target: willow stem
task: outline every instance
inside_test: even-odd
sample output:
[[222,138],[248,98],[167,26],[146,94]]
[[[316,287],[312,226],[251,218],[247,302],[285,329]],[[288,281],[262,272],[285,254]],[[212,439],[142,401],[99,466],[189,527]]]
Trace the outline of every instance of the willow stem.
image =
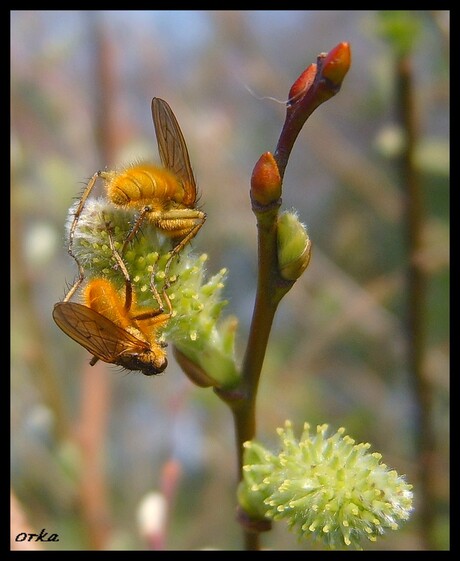
[[[257,217],[258,235],[258,277],[256,298],[245,356],[243,361],[241,382],[238,391],[241,398],[230,402],[234,420],[238,455],[238,471],[242,479],[244,442],[253,439],[256,434],[256,399],[259,381],[273,320],[278,304],[282,298],[292,286],[293,282],[282,279],[278,272],[277,245],[277,219],[278,211],[281,201],[278,201],[262,212],[254,209]],[[259,550],[259,533],[244,530],[245,544],[247,550]]]

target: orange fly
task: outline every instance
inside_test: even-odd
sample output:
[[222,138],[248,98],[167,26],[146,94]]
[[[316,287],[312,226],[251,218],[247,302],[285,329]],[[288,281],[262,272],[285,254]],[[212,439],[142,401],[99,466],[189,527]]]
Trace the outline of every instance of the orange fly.
[[[151,289],[159,305],[158,309],[144,311],[136,307],[129,275],[121,257],[128,244],[136,234],[145,220],[174,240],[174,245],[165,268],[166,274],[172,259],[197,233],[206,220],[206,214],[196,208],[197,191],[186,143],[176,118],[168,104],[160,98],[152,98],[152,114],[162,167],[151,164],[134,164],[120,171],[98,171],[93,175],[84,191],[76,210],[70,227],[68,252],[76,261],[79,272],[78,277],[62,301],[54,306],[53,317],[58,326],[69,336],[93,354],[92,365],[98,360],[119,365],[130,370],[140,370],[147,375],[157,374],[166,368],[167,362],[164,344],[159,341],[158,330],[166,325],[172,314],[171,305],[165,291],[170,282],[167,276],[163,289],[163,296],[169,308],[168,313],[164,313],[161,300],[151,277]],[[89,281],[84,291],[84,304],[69,302],[84,279],[84,269],[73,252],[73,242],[78,223],[86,202],[99,177],[104,181],[109,201],[116,206],[137,211],[138,216],[124,241],[120,254],[115,250],[109,230],[109,239],[113,254],[125,278],[125,301],[114,286],[108,279],[98,278]]]
[[163,372],[167,365],[165,344],[158,341],[158,329],[164,326],[169,320],[171,313],[163,313],[161,307],[157,310],[138,312],[132,308],[127,309],[118,292],[109,280],[101,278],[90,280],[84,291],[85,305],[73,302],[65,301],[54,304],[53,317],[56,323],[66,334],[93,354],[92,365],[101,360],[107,363],[116,364],[128,370],[139,370],[148,376]]
[[[56,323],[66,334],[93,354],[90,364],[94,365],[99,360],[121,366],[129,370],[139,370],[148,376],[163,372],[167,365],[165,344],[159,340],[158,330],[167,324],[172,314],[171,304],[164,290],[162,294],[170,310],[164,314],[161,299],[151,277],[151,290],[159,305],[159,309],[149,310],[136,307],[129,274],[119,254],[115,249],[111,234],[107,226],[110,245],[115,259],[125,279],[125,301],[109,279],[99,278],[90,279],[83,292],[84,305],[68,301],[76,289],[75,284],[62,301],[54,305],[53,316]],[[77,261],[80,271],[82,271],[81,264]]]
[[[124,243],[122,254],[127,245],[138,231],[145,219],[163,233],[173,239],[175,244],[172,250],[168,265],[171,261],[197,233],[205,222],[206,214],[197,208],[197,189],[185,140],[175,116],[167,102],[159,98],[152,98],[152,114],[162,167],[147,163],[131,165],[120,171],[98,171],[91,178],[76,209],[69,235],[69,252],[73,257],[72,248],[74,233],[84,205],[98,178],[104,179],[108,198],[114,205],[136,210],[139,214]],[[83,273],[80,268],[80,280]]]

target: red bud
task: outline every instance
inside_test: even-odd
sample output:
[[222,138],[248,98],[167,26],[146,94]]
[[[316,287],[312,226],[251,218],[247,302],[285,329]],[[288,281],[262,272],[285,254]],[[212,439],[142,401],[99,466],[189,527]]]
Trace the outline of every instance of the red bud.
[[331,81],[335,86],[340,86],[351,65],[351,51],[349,43],[345,42],[342,42],[332,49],[323,59],[321,72],[323,77],[324,77]]
[[254,168],[251,179],[251,197],[253,201],[265,206],[278,200],[281,195],[281,188],[282,182],[277,163],[274,157],[270,152],[265,152],[259,159]]
[[289,92],[289,104],[293,103],[307,92],[313,82],[315,78],[317,69],[317,65],[313,63],[305,69],[302,73],[297,79],[292,86]]

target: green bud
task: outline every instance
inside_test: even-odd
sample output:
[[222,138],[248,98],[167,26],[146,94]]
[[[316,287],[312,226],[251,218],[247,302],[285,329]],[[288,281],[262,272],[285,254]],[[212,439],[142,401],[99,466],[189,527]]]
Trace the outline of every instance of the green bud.
[[278,219],[278,260],[280,275],[287,280],[295,281],[300,277],[310,262],[311,254],[311,242],[309,238],[305,227],[299,220],[295,212],[283,212]]
[[278,428],[281,451],[275,455],[255,441],[245,443],[243,477],[238,493],[240,504],[253,517],[263,517],[273,520],[286,520],[289,526],[302,539],[309,537],[321,541],[331,549],[353,546],[358,549],[363,538],[374,541],[388,529],[397,530],[401,522],[409,518],[412,508],[412,486],[406,483],[402,477],[382,463],[380,454],[367,452],[371,444],[356,444],[352,438],[344,434],[345,429],[341,428],[330,437],[326,437],[327,425],[318,426],[314,433],[310,434],[310,427],[307,423],[299,441],[295,438],[290,421],[286,421],[284,428]]
[[[238,384],[240,377],[239,372],[236,367],[234,355],[234,346],[237,322],[232,318],[218,323],[214,320],[209,321],[203,309],[203,317],[195,316],[196,322],[189,318],[189,323],[193,323],[193,338],[185,336],[186,331],[182,329],[182,336],[179,329],[173,326],[170,337],[174,342],[176,354],[182,355],[183,360],[179,361],[187,375],[196,385],[204,387],[213,386],[228,390]],[[184,316],[183,323],[187,322],[187,316]]]
[[179,365],[188,378],[196,385],[204,388],[211,387],[216,385],[214,380],[208,376],[204,370],[197,364],[191,360],[185,355],[175,346],[173,348],[174,355]]
[[248,441],[244,443],[244,464],[243,468],[244,478],[240,483],[238,487],[237,494],[239,504],[250,517],[264,519],[267,509],[264,500],[267,496],[263,482],[270,474],[271,466],[276,457],[257,442],[253,441]]
[[[169,270],[165,271],[173,245],[170,237],[164,235],[146,219],[121,256],[129,275],[137,308],[156,309],[158,305],[151,288],[152,279],[157,291],[161,297],[166,281],[168,286],[166,292],[172,305],[172,316],[162,330],[162,338],[173,343],[180,361],[198,385],[205,386],[232,387],[238,382],[239,374],[235,365],[234,350],[236,323],[233,318],[221,322],[221,314],[227,303],[222,297],[227,271],[223,269],[209,278],[205,268],[207,256],[193,254],[190,243],[182,249],[179,256],[170,263]],[[137,218],[137,212],[116,206],[102,198],[95,200],[88,200],[80,216],[73,237],[73,253],[83,267],[86,279],[105,277],[121,290],[125,285],[125,278],[111,248],[108,227],[114,248],[120,252]],[[68,233],[73,220],[75,209],[69,211]]]
[[[110,245],[108,229],[112,238],[115,249],[120,252],[126,239],[137,216],[135,211],[114,206],[104,198],[88,200],[79,218],[73,237],[73,253],[84,269],[87,279],[102,277],[106,278],[119,288],[123,287],[125,282],[123,275],[119,268]],[[160,278],[172,246],[171,240],[161,234],[156,228],[144,223],[142,227],[142,233],[138,233],[134,238],[123,255],[123,260],[128,270],[132,284],[140,305],[151,303],[150,277],[154,267],[156,275]],[[69,210],[67,225],[67,237],[74,217],[75,206]]]

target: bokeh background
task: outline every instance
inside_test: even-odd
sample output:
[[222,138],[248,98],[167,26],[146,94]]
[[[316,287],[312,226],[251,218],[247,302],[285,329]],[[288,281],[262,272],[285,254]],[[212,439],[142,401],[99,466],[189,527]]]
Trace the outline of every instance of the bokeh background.
[[[403,32],[410,41],[416,127],[414,167],[423,201],[423,245],[418,254],[426,282],[422,298],[422,391],[408,359],[414,340],[407,329],[408,263],[406,192],[400,163],[402,135],[394,43],[382,34],[382,13],[372,11],[165,11],[11,11],[11,407],[12,533],[46,530],[59,535],[59,543],[21,544],[44,549],[241,549],[243,540],[235,516],[236,457],[231,413],[210,389],[195,388],[171,358],[165,374],[151,379],[103,364],[88,366],[90,354],[56,328],[50,313],[77,272],[65,249],[64,228],[68,209],[94,171],[144,158],[159,161],[149,106],[153,95],[166,98],[177,116],[188,145],[207,220],[193,244],[196,251],[207,253],[209,274],[228,267],[226,313],[239,317],[237,360],[243,356],[253,305],[257,267],[255,219],[250,209],[249,184],[252,168],[262,152],[274,150],[284,120],[285,102],[292,82],[318,55],[342,41],[351,42],[352,66],[340,93],[313,113],[300,135],[285,173],[283,209],[296,208],[315,245],[310,266],[279,307],[265,362],[258,398],[258,437],[266,444],[275,443],[275,428],[290,418],[300,433],[303,422],[329,423],[332,431],[343,425],[358,442],[366,441],[414,485],[415,511],[409,522],[367,549],[449,549],[448,378],[448,234],[449,12],[414,11],[406,14]],[[311,543],[300,544],[281,522],[262,538],[265,549],[315,549]],[[145,539],[139,520],[140,506],[153,496],[164,501],[150,501],[149,517],[161,526],[156,538]],[[168,505],[161,523],[158,504]]]

